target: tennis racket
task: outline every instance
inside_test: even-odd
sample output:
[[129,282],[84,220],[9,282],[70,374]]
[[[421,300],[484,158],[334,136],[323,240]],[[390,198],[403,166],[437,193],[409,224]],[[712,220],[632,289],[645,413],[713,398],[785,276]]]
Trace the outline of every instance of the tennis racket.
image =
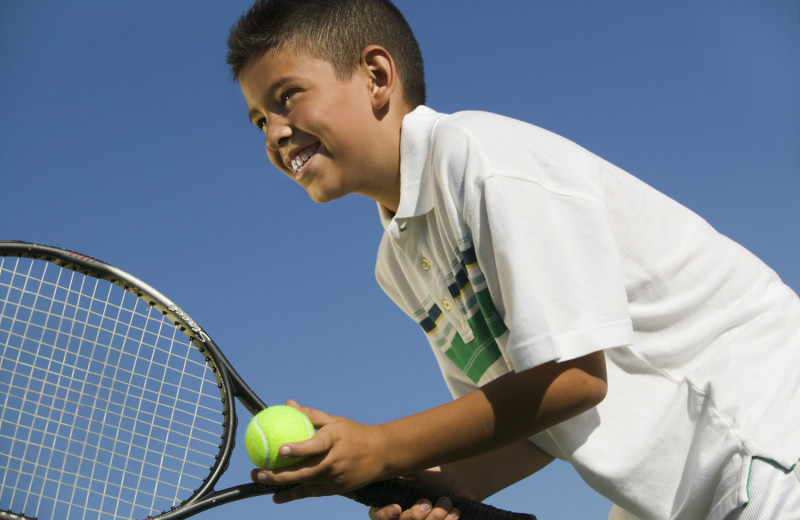
[[[187,313],[149,285],[115,267],[85,255],[53,247],[13,241],[0,241],[0,519],[149,519],[176,520],[239,499],[273,493],[282,488],[249,482],[216,492],[215,485],[225,471],[233,451],[237,422],[235,398],[253,415],[267,406],[241,378],[206,332]],[[368,485],[347,496],[370,507],[398,503],[405,509],[423,497],[433,501],[447,495],[466,520],[536,520],[533,515],[508,512],[439,491],[412,480],[396,479]]]

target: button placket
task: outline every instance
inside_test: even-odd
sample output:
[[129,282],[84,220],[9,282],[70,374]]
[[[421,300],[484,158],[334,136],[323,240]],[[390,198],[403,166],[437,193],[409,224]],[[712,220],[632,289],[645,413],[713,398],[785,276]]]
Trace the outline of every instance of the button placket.
[[431,285],[429,285],[430,295],[444,313],[445,318],[456,330],[464,341],[472,341],[474,335],[465,316],[460,312],[452,312],[458,308],[451,298],[444,273],[440,270],[438,265],[431,259],[435,257],[423,246],[420,249],[420,256],[418,262],[419,267],[431,281]]
[[432,267],[432,265],[430,261],[427,257],[422,257],[420,261],[420,267],[425,271],[430,271]]
[[458,333],[464,341],[472,341],[474,335],[461,304],[455,301],[448,286],[448,278],[444,273],[450,273],[451,269],[441,270],[441,266],[449,266],[451,258],[445,240],[443,241],[436,229],[435,216],[431,212],[423,217],[407,218],[394,221],[392,237],[407,261],[416,272],[422,285],[428,288],[425,295],[419,294],[420,301],[434,302],[446,320]]

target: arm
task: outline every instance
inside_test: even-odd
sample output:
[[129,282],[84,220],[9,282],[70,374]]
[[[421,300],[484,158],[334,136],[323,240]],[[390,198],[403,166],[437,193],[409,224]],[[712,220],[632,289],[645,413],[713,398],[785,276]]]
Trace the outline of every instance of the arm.
[[[453,492],[463,497],[482,502],[488,497],[538,471],[551,462],[554,458],[526,439],[517,442],[494,451],[421,472],[410,477],[439,489]],[[369,517],[373,520],[437,520],[458,518],[458,510],[453,509],[451,502],[442,496],[434,505],[426,500],[421,500],[411,508],[404,511],[396,504],[370,508]]]
[[460,398],[434,409],[386,424],[384,432],[387,447],[400,447],[391,450],[385,462],[393,475],[398,470],[402,474],[456,461],[495,450],[530,436],[596,406],[605,397],[606,389],[605,359],[602,351],[563,363],[551,362],[520,373],[510,373]]
[[447,479],[431,480],[430,484],[441,489],[451,489],[449,482],[455,479],[460,483],[459,487],[451,490],[462,496],[478,501],[483,501],[490,496],[508,487],[542,469],[552,461],[553,457],[540,449],[526,438],[517,442],[488,453],[476,456],[449,464],[440,469],[440,474]]
[[318,433],[309,441],[281,446],[281,454],[285,456],[310,456],[305,463],[278,471],[254,471],[253,478],[260,482],[275,484],[301,484],[275,495],[275,501],[280,502],[324,494],[341,494],[374,481],[415,472],[484,454],[512,444],[596,406],[606,395],[605,359],[601,351],[580,358],[562,363],[551,362],[519,373],[510,373],[462,397],[434,409],[377,426],[366,426],[310,409],[303,408],[318,429]]
[[[536,472],[551,462],[554,458],[541,450],[526,438],[515,443],[485,454],[421,472],[410,477],[424,482],[436,488],[449,491],[470,499],[482,502],[488,497]],[[375,520],[440,520],[452,512],[451,503],[444,497],[435,504],[422,500],[411,509],[404,511],[397,505],[390,505],[380,508],[375,507],[370,509],[370,519]]]

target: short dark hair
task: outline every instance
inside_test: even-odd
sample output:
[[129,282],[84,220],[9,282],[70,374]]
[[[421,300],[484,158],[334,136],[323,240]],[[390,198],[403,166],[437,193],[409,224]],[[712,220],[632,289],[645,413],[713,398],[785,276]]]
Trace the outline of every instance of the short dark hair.
[[388,0],[257,0],[232,27],[228,40],[227,62],[230,66],[234,80],[238,80],[240,72],[252,59],[257,58],[272,50],[291,46],[331,63],[339,80],[349,79],[359,62],[363,49],[372,44],[383,46],[394,58],[404,94],[404,101],[412,108],[425,103],[425,86],[423,60],[419,46],[409,25],[398,9]]

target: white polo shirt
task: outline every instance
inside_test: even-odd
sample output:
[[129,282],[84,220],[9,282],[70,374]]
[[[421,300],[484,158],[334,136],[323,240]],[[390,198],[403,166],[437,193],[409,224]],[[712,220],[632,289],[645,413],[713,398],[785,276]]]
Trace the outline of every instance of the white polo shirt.
[[790,468],[800,456],[800,300],[769,268],[739,245],[721,235],[697,215],[623,171],[569,141],[537,127],[493,114],[470,112],[444,115],[422,106],[404,119],[401,142],[401,200],[395,216],[379,208],[386,231],[379,249],[376,274],[381,287],[426,333],[452,395],[458,397],[511,370],[521,371],[552,360],[565,361],[604,349],[608,372],[608,396],[599,406],[531,438],[546,452],[571,463],[592,487],[633,514],[646,518],[717,519],[746,501],[746,480],[751,456],[763,456]]

